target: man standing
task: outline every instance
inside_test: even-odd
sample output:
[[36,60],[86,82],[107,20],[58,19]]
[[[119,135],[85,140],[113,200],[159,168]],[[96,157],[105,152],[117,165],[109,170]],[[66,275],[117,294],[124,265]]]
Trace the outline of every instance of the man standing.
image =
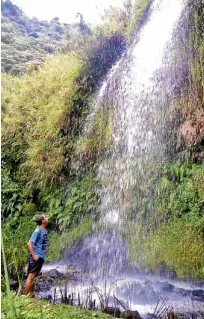
[[29,254],[28,273],[28,277],[25,284],[24,294],[31,296],[29,297],[34,297],[34,281],[35,279],[39,274],[43,265],[48,244],[48,233],[46,229],[46,227],[48,223],[48,218],[44,215],[37,215],[34,220],[37,224],[38,225],[30,238],[29,242],[28,243]]

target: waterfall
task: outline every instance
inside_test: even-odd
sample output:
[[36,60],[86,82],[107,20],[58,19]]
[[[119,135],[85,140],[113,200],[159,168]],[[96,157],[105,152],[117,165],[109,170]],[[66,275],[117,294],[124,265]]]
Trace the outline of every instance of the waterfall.
[[[98,176],[102,182],[103,188],[102,203],[100,208],[102,219],[106,225],[114,224],[117,228],[122,222],[130,218],[136,220],[147,214],[152,204],[152,194],[153,190],[148,184],[152,186],[155,173],[155,167],[164,160],[168,153],[171,137],[169,132],[171,128],[168,109],[169,110],[168,95],[172,93],[165,78],[162,82],[158,72],[164,73],[165,67],[164,58],[172,53],[167,48],[171,42],[173,33],[181,13],[183,6],[183,0],[155,0],[152,5],[149,19],[143,27],[130,48],[116,64],[112,69],[103,83],[93,106],[92,116],[98,111],[111,112],[110,124],[112,134],[109,149],[99,168]],[[150,175],[151,170],[154,170],[154,174]]]
[[[172,54],[171,46],[173,34],[176,28],[184,6],[182,0],[155,0],[151,5],[149,17],[144,25],[136,35],[131,47],[125,52],[121,58],[112,68],[103,82],[95,98],[85,125],[83,137],[89,138],[94,124],[94,117],[98,114],[102,114],[109,128],[108,146],[98,169],[98,177],[102,184],[101,204],[99,208],[101,219],[100,234],[91,236],[81,247],[81,253],[83,257],[87,254],[86,268],[98,278],[102,276],[104,265],[100,267],[103,259],[108,273],[111,276],[124,270],[128,263],[128,254],[124,240],[117,238],[120,229],[130,231],[129,225],[148,218],[148,214],[153,208],[154,190],[157,177],[157,166],[164,163],[174,143],[172,135],[172,125],[169,113],[169,98],[174,91],[174,86],[169,79],[169,63]],[[110,238],[110,231],[113,236]]]

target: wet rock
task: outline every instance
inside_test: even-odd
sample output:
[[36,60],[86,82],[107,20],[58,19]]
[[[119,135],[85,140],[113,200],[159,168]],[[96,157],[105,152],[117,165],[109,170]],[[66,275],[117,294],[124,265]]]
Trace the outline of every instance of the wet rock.
[[128,308],[129,306],[128,305],[124,300],[116,298],[118,299],[116,300],[115,296],[113,297],[114,296],[109,296],[108,304],[110,307],[114,307],[114,308],[116,307],[121,308],[121,306],[123,310],[129,309]]
[[185,141],[193,143],[194,142],[202,140],[204,132],[204,124],[203,126],[204,120],[204,113],[203,109],[197,109],[196,111],[188,116],[185,121],[181,126],[180,128],[180,132],[183,137]]
[[200,289],[198,290],[193,290],[192,293],[193,298],[197,300],[202,301],[204,302],[204,290]]
[[192,293],[192,292],[193,291],[182,288],[178,288],[174,287],[174,292],[184,297],[189,296],[190,297]]
[[55,279],[61,279],[65,276],[56,269],[51,269],[47,274],[48,277]]
[[35,291],[40,292],[46,292],[50,290],[52,286],[52,280],[49,278],[41,278],[37,280],[36,283],[35,287]]
[[43,299],[47,301],[52,301],[52,297],[49,293],[49,295],[45,296]]
[[111,307],[107,307],[102,311],[105,313],[112,315],[114,315],[114,317],[119,318],[120,318],[120,316],[121,312],[119,308]]
[[174,287],[175,286],[167,282],[159,282],[158,285],[159,283],[159,287],[162,291],[171,292],[172,292],[172,291]]
[[138,311],[134,311],[128,310],[126,311],[125,311],[120,314],[120,318],[129,319],[141,319],[141,317]]
[[197,312],[188,312],[184,314],[185,313],[180,313],[176,314],[178,315],[178,319],[203,319],[204,317],[204,316],[203,312],[199,312],[199,311]]

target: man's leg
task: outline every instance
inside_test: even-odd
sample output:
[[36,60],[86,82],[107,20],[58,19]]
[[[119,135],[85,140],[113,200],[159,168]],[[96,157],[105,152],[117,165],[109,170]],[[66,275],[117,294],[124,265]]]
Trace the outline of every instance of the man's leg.
[[24,293],[25,295],[29,295],[30,297],[34,297],[34,279],[37,277],[38,273],[36,272],[32,272],[34,273],[30,273],[29,272],[28,277],[25,284]]

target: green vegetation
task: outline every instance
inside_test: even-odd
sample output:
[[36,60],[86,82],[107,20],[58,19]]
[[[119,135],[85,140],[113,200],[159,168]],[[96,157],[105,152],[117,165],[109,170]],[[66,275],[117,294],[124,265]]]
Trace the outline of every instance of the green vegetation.
[[189,15],[189,20],[190,34],[189,38],[190,46],[190,66],[192,78],[192,82],[194,95],[194,102],[198,108],[204,102],[204,96],[203,92],[204,80],[204,58],[203,60],[204,52],[204,28],[203,24],[204,14],[203,4],[199,2],[195,2],[189,1],[189,8],[190,6]]
[[48,53],[58,52],[63,46],[63,39],[69,26],[65,24],[61,24],[58,18],[54,18],[51,22],[37,20],[36,18],[30,19],[15,5],[9,0],[5,1],[1,1],[2,21],[2,68],[3,72],[8,72],[12,74],[17,74],[27,72],[31,67],[36,68],[42,63]]
[[195,223],[197,222],[197,218],[202,217],[204,206],[204,194],[203,190],[204,174],[203,165],[189,164],[186,163],[182,165],[181,163],[177,162],[177,163],[168,165],[163,169],[162,176],[160,183],[157,188],[156,193],[157,199],[156,197],[157,218],[155,215],[154,221],[156,222],[159,220],[163,219],[164,221],[170,219],[184,216],[188,214],[193,214],[195,218]]
[[[28,255],[27,244],[32,232],[35,228],[35,224],[32,220],[32,216],[30,215],[22,216],[18,213],[14,214],[16,215],[11,215],[7,220],[2,226],[2,234],[4,245],[7,267],[9,277],[16,281],[21,285],[24,275],[24,271],[25,265],[27,261]],[[2,278],[2,284],[6,283],[3,276]]]
[[204,227],[204,187],[204,174],[203,165],[190,165],[177,163],[168,165],[163,170],[160,182],[157,187],[156,191],[155,212],[148,220],[149,225],[145,225],[135,226],[135,228],[130,230],[129,243],[131,257],[133,264],[158,269],[160,265],[165,263],[167,267],[175,269],[178,277],[193,278],[204,278],[204,270],[203,266],[204,256],[204,247],[203,243]]
[[61,305],[63,304],[57,305],[51,304],[41,300],[34,300],[25,296],[19,296],[13,295],[12,300],[14,308],[14,313],[12,313],[9,307],[9,302],[7,298],[3,295],[2,302],[2,318],[9,319],[54,319],[58,318],[63,319],[90,319],[97,318],[101,319],[103,318],[107,318],[107,316],[101,312],[95,311],[91,311],[77,307],[66,305]]

